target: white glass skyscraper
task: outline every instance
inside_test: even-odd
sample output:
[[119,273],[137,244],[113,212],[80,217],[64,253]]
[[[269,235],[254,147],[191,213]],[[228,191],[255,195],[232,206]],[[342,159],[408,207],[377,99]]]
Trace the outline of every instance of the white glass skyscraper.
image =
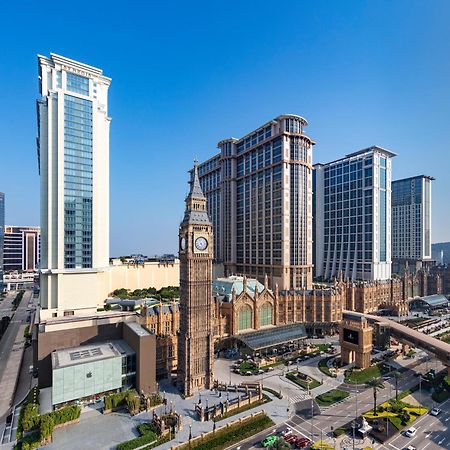
[[[41,266],[41,302],[44,316],[46,311],[53,316],[91,310],[96,306],[95,294],[97,290],[95,273],[104,270],[109,266],[109,141],[108,90],[111,79],[104,76],[102,70],[52,53],[49,58],[38,55],[39,83],[40,97],[37,102],[38,122],[38,136],[37,140],[39,169],[41,178],[41,221],[42,243]],[[82,295],[71,288],[76,285],[91,289],[90,294]]]
[[314,256],[316,277],[328,280],[342,273],[343,277],[355,280],[385,280],[391,278],[391,159],[395,154],[382,148],[375,146],[348,155],[344,158],[325,164],[314,164],[314,193],[315,199],[314,222],[315,249]]
[[431,259],[431,184],[434,179],[430,176],[420,175],[414,177],[398,180],[392,182],[392,257],[397,259],[420,260],[424,260]]

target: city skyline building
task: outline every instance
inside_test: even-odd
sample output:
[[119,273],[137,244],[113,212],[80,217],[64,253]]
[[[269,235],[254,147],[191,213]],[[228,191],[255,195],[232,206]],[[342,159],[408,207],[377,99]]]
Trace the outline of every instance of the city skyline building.
[[272,285],[278,284],[280,289],[299,288],[311,288],[313,275],[312,264],[312,148],[315,142],[304,133],[308,121],[297,115],[281,115],[239,139],[231,138],[218,142],[219,153],[198,166],[201,185],[207,199],[208,212],[212,220],[215,234],[214,248],[215,252],[215,263],[223,264],[224,275],[245,274],[263,281],[266,273]]
[[103,70],[51,53],[49,57],[38,55],[39,84],[40,97],[37,101],[38,136],[37,140],[38,160],[41,183],[41,223],[42,243],[41,266],[41,316],[55,316],[94,312],[99,304],[100,279],[97,275],[109,267],[109,131],[111,119],[108,115],[108,90],[111,79],[103,75]]
[[17,226],[5,225],[4,242],[4,272],[18,271],[23,272],[33,272],[37,270],[39,266],[40,256],[40,227],[22,226]]
[[396,154],[377,146],[373,146],[350,154],[345,157],[325,164],[320,163],[314,164],[314,191],[315,199],[314,222],[315,250],[315,277],[328,280],[343,274],[344,279],[373,281],[391,279],[391,159]]
[[398,180],[392,181],[392,257],[397,259],[423,261],[424,260],[430,260],[432,256],[431,247],[431,234],[432,182],[434,178],[429,176],[421,175]]
[[4,288],[3,282],[4,260],[4,239],[5,217],[5,194],[0,191],[0,292],[2,292]]

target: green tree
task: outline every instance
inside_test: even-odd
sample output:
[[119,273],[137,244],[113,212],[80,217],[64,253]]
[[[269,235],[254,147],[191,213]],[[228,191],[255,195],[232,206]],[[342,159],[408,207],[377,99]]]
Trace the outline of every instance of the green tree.
[[127,289],[123,288],[119,289],[117,289],[112,292],[112,295],[115,297],[121,298],[123,299],[128,298],[129,294]]
[[377,415],[377,408],[376,410],[377,402],[377,394],[380,389],[384,388],[384,384],[381,378],[374,378],[370,380],[369,380],[365,383],[367,387],[372,388],[373,391],[374,405],[373,411],[375,416]]
[[271,450],[290,450],[291,447],[285,440],[281,438],[277,438],[277,440],[268,448]]
[[394,371],[393,374],[394,379],[395,383],[395,390],[396,394],[395,398],[397,402],[398,400],[398,381],[402,378],[402,374],[398,371]]

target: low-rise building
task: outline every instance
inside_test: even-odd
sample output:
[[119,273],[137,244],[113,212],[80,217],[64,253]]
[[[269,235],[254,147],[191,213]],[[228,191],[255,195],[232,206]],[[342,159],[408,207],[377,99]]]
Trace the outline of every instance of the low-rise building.
[[134,387],[136,380],[136,352],[123,340],[119,340],[52,351],[51,355],[52,363],[52,406],[56,408],[74,400],[90,401],[109,392]]
[[[35,317],[31,325],[33,332],[33,345],[34,367],[38,369],[39,383],[40,388],[51,388],[56,398],[51,402],[54,406],[71,400],[81,399],[107,391],[133,385],[138,392],[153,393],[157,391],[155,366],[156,354],[156,336],[138,323],[139,316],[134,312],[109,311],[85,316],[70,316],[51,318],[39,321],[39,317]],[[70,386],[70,380],[64,387],[66,374],[68,381],[75,373],[84,380],[76,380],[76,385]],[[121,359],[121,365],[125,360],[126,366],[118,366],[118,362],[105,362],[104,360],[114,357]],[[95,380],[96,386],[92,387],[90,378]],[[34,320],[38,325],[34,326]]]

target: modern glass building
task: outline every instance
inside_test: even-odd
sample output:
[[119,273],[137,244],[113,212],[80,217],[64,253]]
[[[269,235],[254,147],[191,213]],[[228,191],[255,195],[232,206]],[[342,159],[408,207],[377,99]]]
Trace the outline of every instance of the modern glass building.
[[4,272],[16,271],[23,272],[33,272],[38,269],[40,256],[40,227],[16,226],[12,226],[6,225],[4,237]]
[[422,260],[431,259],[431,191],[433,178],[429,176],[421,175],[399,180],[392,181],[392,257],[397,259]]
[[4,242],[5,220],[5,194],[0,191],[0,292],[2,292],[4,288],[3,282],[4,260]]
[[91,401],[94,396],[120,389],[134,387],[136,375],[136,354],[124,340],[115,341],[60,350],[56,350],[51,354],[52,362],[52,406],[57,407],[71,401],[82,400]]
[[[37,144],[39,169],[41,180],[41,226],[42,234],[41,277],[42,306],[50,315],[71,314],[74,309],[87,309],[88,305],[79,301],[60,303],[60,299],[68,296],[59,294],[60,290],[76,283],[91,288],[91,292],[97,291],[94,272],[105,270],[109,263],[109,140],[108,91],[111,79],[104,76],[102,70],[55,54],[50,54],[50,58],[38,55],[39,83],[40,97],[37,102],[38,124]],[[84,280],[75,281],[74,274],[84,274]]]
[[207,199],[208,211],[213,223],[214,229],[216,263],[223,263],[225,275],[244,274],[263,280],[266,273],[273,286],[276,281],[282,289],[310,287],[312,282],[312,150],[314,143],[303,131],[308,122],[298,115],[281,115],[239,139],[231,138],[218,142],[219,154],[199,165],[200,182]]
[[314,222],[315,250],[315,277],[327,280],[340,275],[353,280],[385,280],[391,278],[391,159],[395,154],[382,148],[374,146],[348,155],[344,158],[325,164],[316,164],[314,178],[315,213]]

